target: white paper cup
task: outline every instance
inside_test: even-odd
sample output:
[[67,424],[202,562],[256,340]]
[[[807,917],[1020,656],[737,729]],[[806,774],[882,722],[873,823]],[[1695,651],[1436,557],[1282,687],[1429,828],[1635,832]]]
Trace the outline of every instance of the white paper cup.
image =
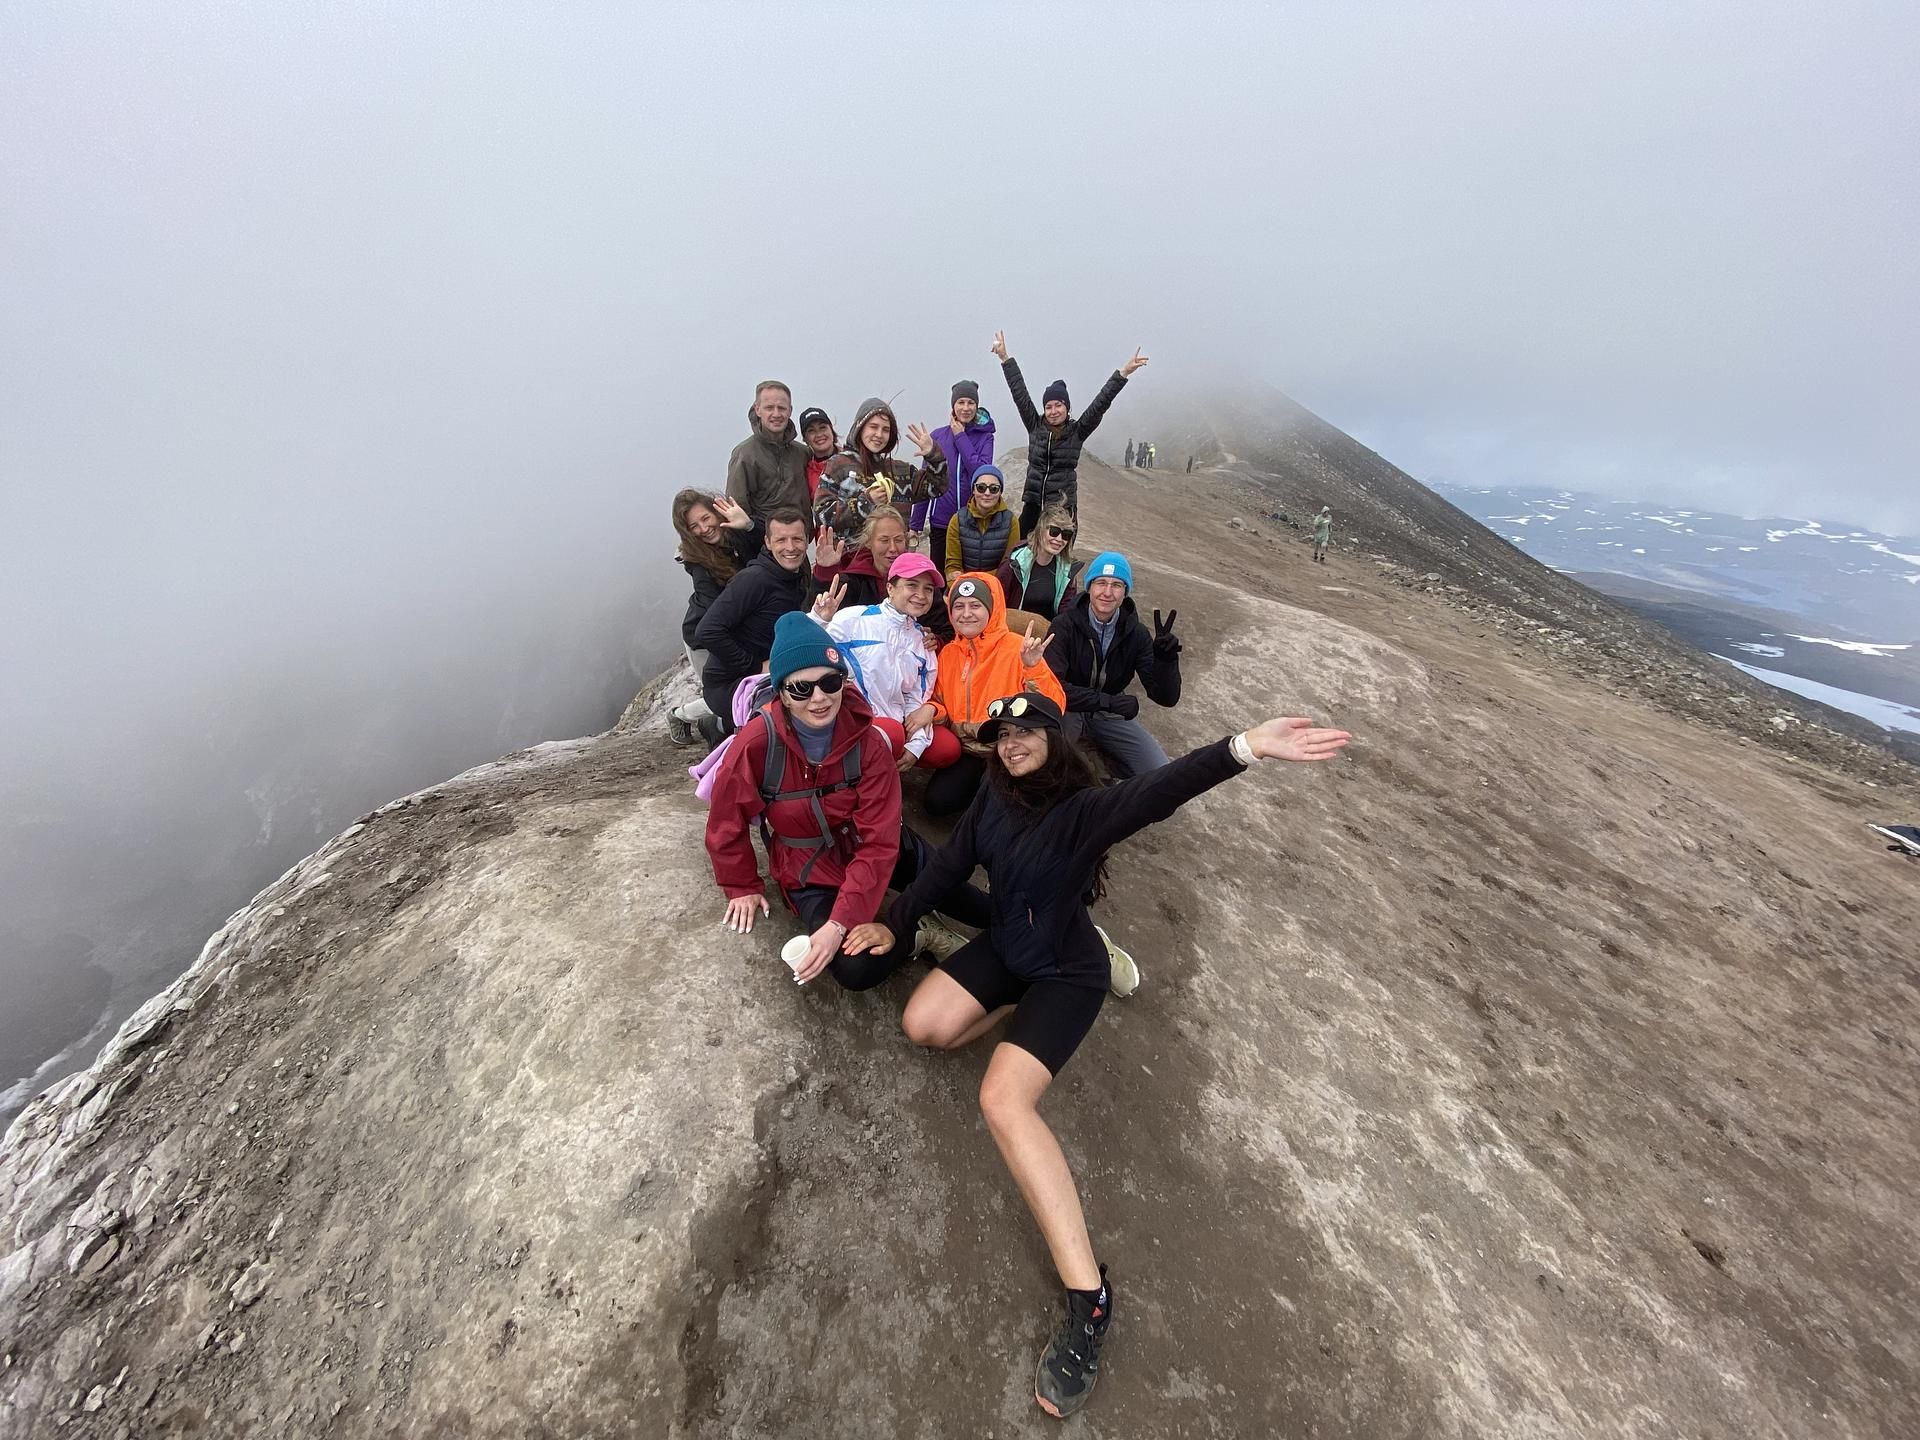
[[807,934],[793,936],[782,948],[781,957],[795,972],[806,959],[811,945],[811,939]]

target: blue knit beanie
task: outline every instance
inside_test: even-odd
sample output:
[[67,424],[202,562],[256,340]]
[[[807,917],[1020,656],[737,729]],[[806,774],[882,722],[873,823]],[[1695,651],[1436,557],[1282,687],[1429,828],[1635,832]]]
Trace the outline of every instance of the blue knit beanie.
[[1119,552],[1107,551],[1098,555],[1090,562],[1081,578],[1083,589],[1093,581],[1102,578],[1114,578],[1122,581],[1130,594],[1133,584],[1133,577],[1130,564],[1125,556]]
[[806,668],[830,667],[846,671],[839,651],[826,629],[804,611],[790,611],[777,619],[768,672],[774,685],[779,686],[794,672]]
[[1043,393],[1043,406],[1048,403],[1057,400],[1064,406],[1069,404],[1068,391],[1064,380],[1057,379],[1047,385]]

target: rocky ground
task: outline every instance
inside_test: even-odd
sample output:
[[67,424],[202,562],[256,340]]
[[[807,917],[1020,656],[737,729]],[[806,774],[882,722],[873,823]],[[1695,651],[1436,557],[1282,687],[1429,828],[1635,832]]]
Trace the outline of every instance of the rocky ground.
[[[1916,993],[1920,868],[1883,852],[1862,825],[1920,805],[1911,769],[1872,771],[1673,714],[1534,628],[1543,621],[1371,544],[1315,566],[1293,532],[1248,514],[1260,467],[1222,454],[1194,477],[1087,471],[1086,542],[1129,548],[1144,605],[1180,608],[1188,686],[1180,708],[1146,715],[1173,749],[1283,710],[1340,721],[1357,737],[1342,763],[1244,775],[1120,850],[1102,917],[1142,959],[1144,991],[1109,1007],[1048,1101],[1119,1291],[1108,1373],[1076,1429],[1087,1436],[1906,1436],[1920,1379]],[[286,875],[214,937],[195,969],[141,1012],[94,1067],[31,1105],[0,1148],[0,1433],[94,1435],[1009,1436],[1052,1432],[1028,1386],[1056,1301],[1041,1245],[973,1109],[986,1054],[919,1054],[896,1028],[911,974],[863,996],[793,985],[776,952],[788,924],[727,936],[699,843],[701,812],[663,740],[656,692],[609,736],[531,751],[383,809]]]

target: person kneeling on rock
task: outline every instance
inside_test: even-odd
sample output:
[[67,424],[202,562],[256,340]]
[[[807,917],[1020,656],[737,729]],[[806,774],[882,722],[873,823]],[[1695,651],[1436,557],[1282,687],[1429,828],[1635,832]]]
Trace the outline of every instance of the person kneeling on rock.
[[903,1031],[917,1044],[950,1051],[981,1039],[1005,1018],[1009,1023],[989,1062],[978,1094],[985,1122],[1041,1229],[1066,1294],[1064,1322],[1040,1356],[1035,1378],[1036,1401],[1051,1414],[1064,1417],[1082,1407],[1094,1388],[1115,1299],[1106,1266],[1098,1263],[1065,1154],[1036,1106],[1091,1029],[1109,986],[1108,954],[1087,907],[1103,893],[1106,855],[1111,847],[1265,758],[1320,762],[1335,758],[1351,736],[1298,718],[1277,718],[1200,748],[1147,774],[1101,788],[1086,752],[1064,733],[1062,710],[1046,695],[1026,691],[994,701],[978,736],[990,749],[986,784],[947,842],[891,905],[886,922],[858,926],[846,942],[849,952],[887,954],[898,936],[912,932],[935,902],[984,866],[990,882],[988,929],[943,960],[914,990],[903,1016]]
[[1084,592],[1052,622],[1046,660],[1060,679],[1067,701],[1066,727],[1071,736],[1088,741],[1103,754],[1115,778],[1126,778],[1165,766],[1169,762],[1163,748],[1137,720],[1139,701],[1125,689],[1137,673],[1149,698],[1165,708],[1178,704],[1181,695],[1180,642],[1172,630],[1178,611],[1169,611],[1164,621],[1156,609],[1151,636],[1139,618],[1131,594],[1132,568],[1124,555],[1110,551],[1096,556],[1083,573]]
[[[773,880],[810,935],[809,949],[793,971],[802,984],[828,970],[844,988],[858,990],[876,986],[908,958],[909,947],[866,945],[855,954],[848,932],[876,917],[889,885],[906,886],[918,873],[923,848],[911,834],[903,845],[900,781],[886,735],[874,725],[873,711],[850,684],[841,651],[820,624],[804,612],[789,612],[777,620],[768,670],[777,695],[739,728],[715,775],[705,839],[716,880],[728,897],[723,922],[730,931],[749,933],[757,916],[770,913],[749,831],[756,820],[761,828]],[[940,909],[966,925],[986,923],[986,898],[962,883],[940,893]]]

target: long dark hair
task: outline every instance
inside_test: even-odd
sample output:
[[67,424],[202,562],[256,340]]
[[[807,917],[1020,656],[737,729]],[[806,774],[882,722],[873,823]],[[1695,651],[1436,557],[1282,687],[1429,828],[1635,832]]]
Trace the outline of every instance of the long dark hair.
[[706,507],[717,515],[710,493],[688,487],[677,493],[672,504],[672,516],[674,528],[679,537],[677,555],[680,560],[706,568],[718,583],[725,586],[737,572],[738,566],[734,553],[723,543],[717,544],[700,539],[692,530],[688,517],[691,509],[697,505]]
[[[1017,812],[1039,819],[1060,803],[1081,790],[1093,788],[1100,784],[1099,772],[1091,756],[1081,744],[1059,730],[1049,730],[1046,758],[1035,771],[1020,777],[1011,776],[994,747],[987,761],[987,777],[996,792]],[[1090,885],[1081,900],[1090,906],[1107,895],[1107,855],[1103,853],[1096,864]]]

